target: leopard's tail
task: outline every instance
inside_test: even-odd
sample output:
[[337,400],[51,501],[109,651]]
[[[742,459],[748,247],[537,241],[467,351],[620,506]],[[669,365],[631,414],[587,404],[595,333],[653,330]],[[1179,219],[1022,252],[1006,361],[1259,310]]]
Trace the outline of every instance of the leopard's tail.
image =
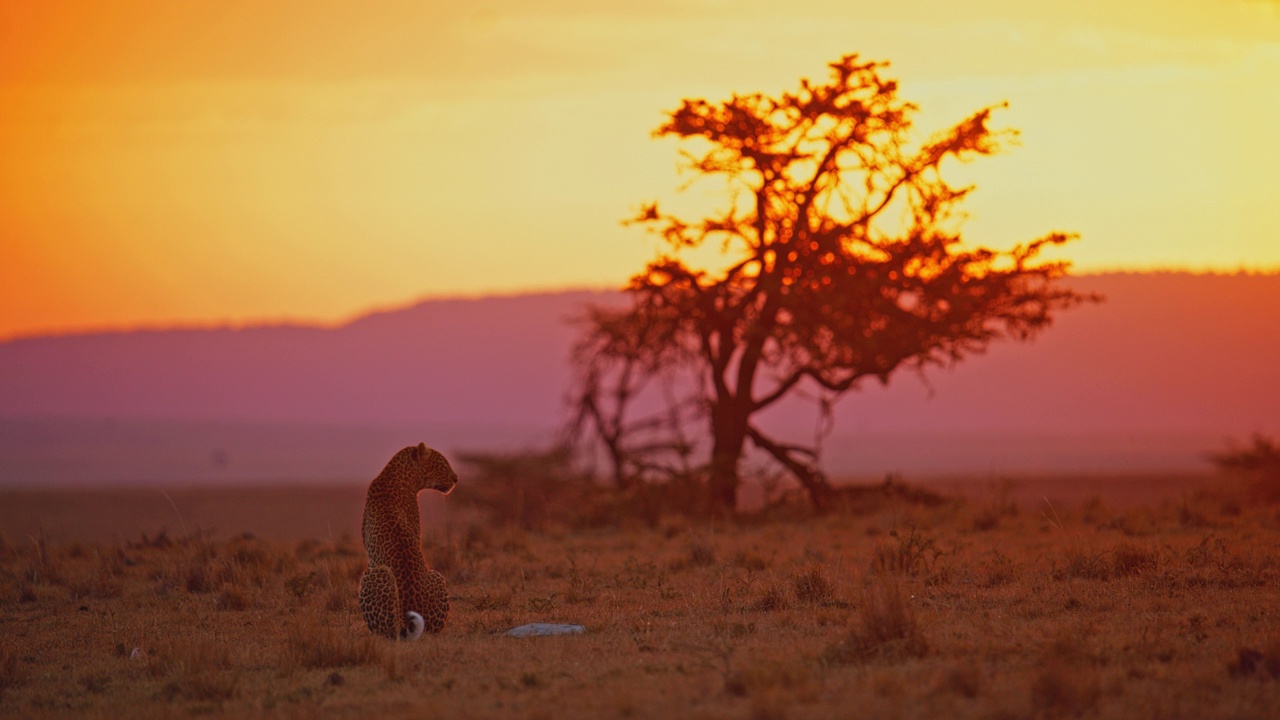
[[406,627],[402,634],[402,638],[409,641],[418,640],[423,633],[425,626],[425,621],[422,615],[413,611],[409,611],[405,613],[405,621]]

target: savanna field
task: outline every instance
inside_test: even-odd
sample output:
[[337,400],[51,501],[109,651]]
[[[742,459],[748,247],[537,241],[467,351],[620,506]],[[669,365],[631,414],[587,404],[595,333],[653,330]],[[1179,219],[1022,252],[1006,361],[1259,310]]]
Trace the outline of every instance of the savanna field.
[[[889,486],[853,495],[845,508],[819,517],[797,504],[723,521],[694,518],[652,507],[601,506],[590,512],[484,512],[460,491],[442,502],[423,498],[425,555],[449,580],[452,608],[445,632],[410,643],[373,638],[363,626],[355,601],[366,559],[358,533],[363,488],[291,488],[221,491],[6,492],[0,505],[0,715],[6,717],[687,718],[1280,718],[1280,510],[1220,481],[1147,490],[1137,499],[1102,488],[1076,500],[1053,502],[1017,483],[987,484],[963,494]],[[502,631],[527,622],[580,623],[582,635],[511,638]]]

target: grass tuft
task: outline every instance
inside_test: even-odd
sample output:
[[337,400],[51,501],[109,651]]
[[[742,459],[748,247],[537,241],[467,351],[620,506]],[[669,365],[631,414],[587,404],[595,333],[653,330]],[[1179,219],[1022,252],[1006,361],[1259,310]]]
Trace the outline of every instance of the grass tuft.
[[920,533],[914,525],[904,534],[892,529],[889,534],[890,540],[877,546],[873,561],[873,570],[879,573],[887,573],[913,576],[923,572],[931,572],[942,553],[935,540]]
[[879,658],[899,659],[906,657],[923,657],[929,652],[929,645],[923,633],[909,597],[898,580],[889,575],[879,575],[863,593],[856,621],[845,637],[827,649],[823,659],[840,664],[860,663]]
[[1054,577],[1059,580],[1071,578],[1105,581],[1110,579],[1112,575],[1112,565],[1108,560],[1106,553],[1101,551],[1092,551],[1077,547],[1071,547],[1065,555],[1062,566],[1055,566]]
[[704,540],[699,539],[691,542],[688,549],[687,563],[691,567],[707,567],[716,563],[716,555],[714,547],[709,543]]
[[782,586],[775,584],[771,584],[765,588],[761,595],[752,606],[752,609],[763,612],[774,612],[784,610],[789,606],[786,592]]
[[1146,574],[1155,570],[1159,562],[1159,552],[1155,549],[1129,542],[1118,545],[1112,551],[1112,570],[1116,576],[1126,577]]
[[312,616],[300,616],[288,630],[285,654],[285,666],[311,669],[383,664],[386,647],[381,640],[363,631],[342,630]]
[[816,605],[827,604],[833,601],[835,588],[833,584],[821,566],[812,564],[792,578],[792,589],[798,601],[804,604]]
[[217,608],[221,610],[236,611],[243,611],[248,609],[251,605],[250,597],[246,590],[242,587],[229,583],[223,585],[222,589],[217,595],[215,600]]
[[205,637],[182,646],[168,662],[159,664],[159,668],[167,668],[169,677],[162,689],[162,695],[169,699],[180,697],[188,700],[220,703],[235,697],[240,680],[240,673],[227,644]]

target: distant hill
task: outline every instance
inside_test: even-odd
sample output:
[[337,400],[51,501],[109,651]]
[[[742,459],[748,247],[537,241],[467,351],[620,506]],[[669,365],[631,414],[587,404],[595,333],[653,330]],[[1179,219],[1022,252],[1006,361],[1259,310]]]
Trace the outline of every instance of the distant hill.
[[356,424],[407,421],[543,425],[554,422],[567,377],[566,354],[575,332],[570,322],[588,302],[604,299],[597,293],[573,292],[464,300],[425,301],[403,309],[372,314],[335,328],[293,325],[224,329],[146,331],[26,339],[0,344],[0,414],[9,417],[40,416],[262,421]]
[[[227,329],[144,331],[23,339],[0,343],[0,485],[82,482],[360,478],[398,446],[421,440],[448,448],[512,447],[540,442],[562,419],[570,373],[565,359],[577,330],[570,321],[589,303],[619,302],[613,293],[566,292],[477,299],[425,301],[403,309],[371,314],[339,327],[293,325]],[[825,443],[827,467],[834,473],[963,473],[1188,470],[1203,467],[1202,453],[1232,438],[1280,430],[1280,275],[1112,274],[1074,278],[1073,286],[1107,295],[1107,302],[1066,313],[1032,345],[1000,344],[985,356],[927,376],[932,389],[904,373],[887,388],[868,386],[839,405],[835,433]],[[813,409],[793,402],[765,419],[768,424],[799,439],[812,436]]]

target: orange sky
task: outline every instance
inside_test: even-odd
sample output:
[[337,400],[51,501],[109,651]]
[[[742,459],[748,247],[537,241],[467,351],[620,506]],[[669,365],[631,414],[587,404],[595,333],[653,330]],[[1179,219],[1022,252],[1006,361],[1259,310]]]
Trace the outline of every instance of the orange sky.
[[983,105],[1009,100],[1001,121],[1022,131],[1021,148],[957,169],[954,176],[978,183],[966,234],[974,241],[1003,247],[1056,228],[1084,235],[1069,251],[1081,270],[1165,267],[1226,270],[1280,267],[1280,5],[1262,0],[1123,0],[1040,3],[1006,0],[731,2],[714,0],[647,3],[582,1],[480,3],[223,0],[216,2],[7,0],[0,4],[0,337],[118,326],[244,322],[284,318],[332,320],[423,296],[618,284],[648,259],[653,247],[640,232],[617,224],[642,200],[671,197],[677,184],[674,146],[648,134],[682,97],[787,89],[847,51],[889,60],[906,96],[922,105],[921,130],[932,131]]

